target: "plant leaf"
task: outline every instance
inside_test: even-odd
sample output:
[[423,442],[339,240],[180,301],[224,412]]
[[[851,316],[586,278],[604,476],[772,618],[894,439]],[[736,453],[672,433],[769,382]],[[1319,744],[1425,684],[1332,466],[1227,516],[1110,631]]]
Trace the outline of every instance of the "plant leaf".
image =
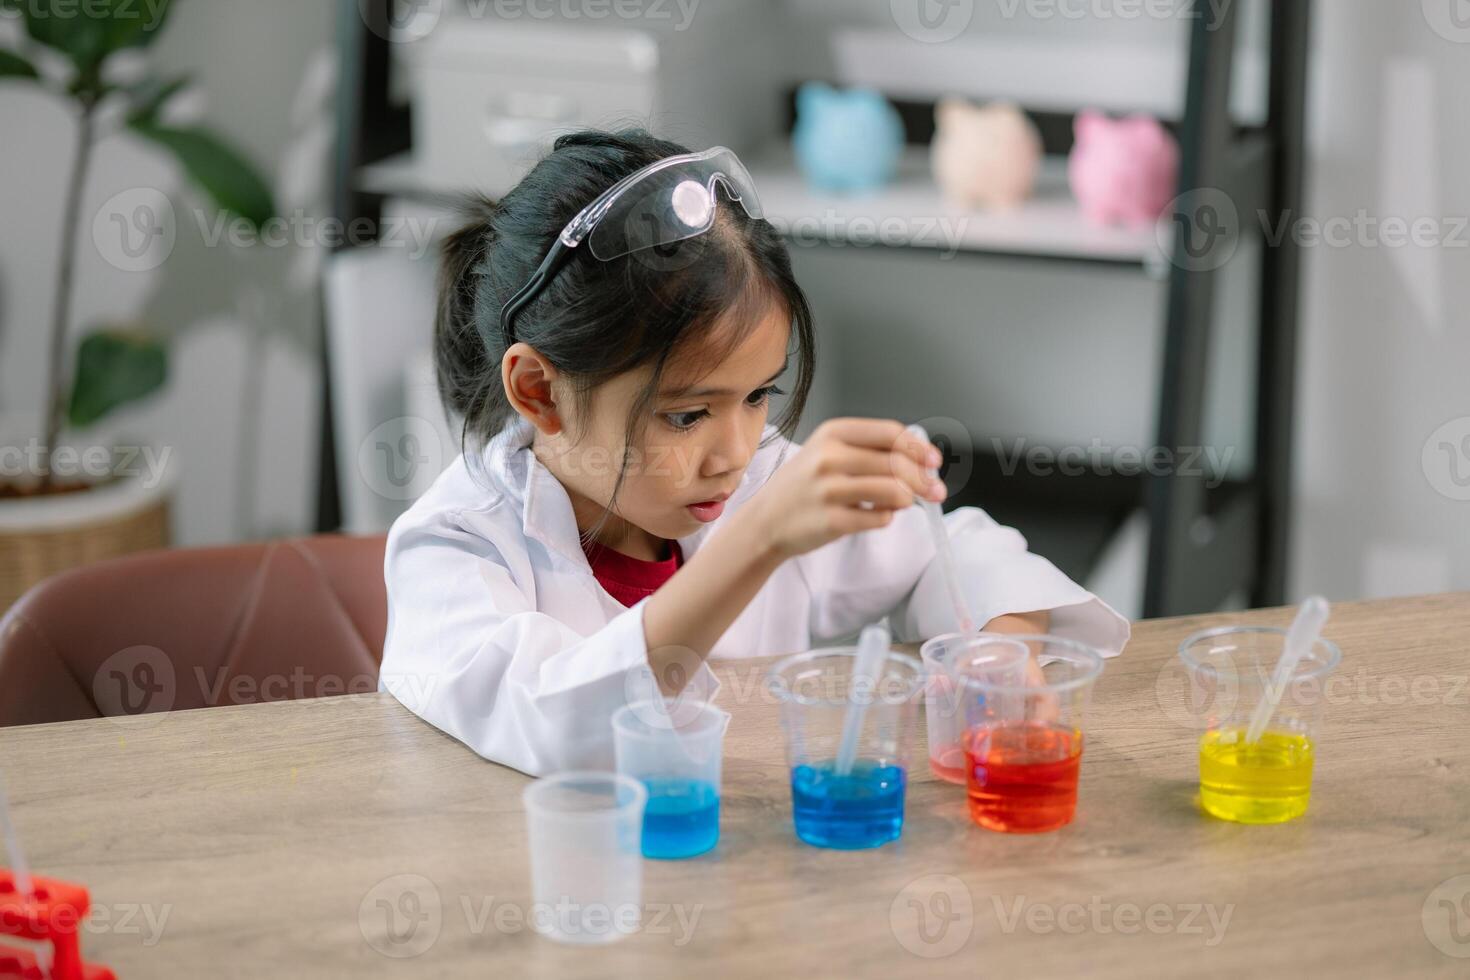
[[0,50],[0,77],[14,77],[39,78],[39,74],[33,65],[25,59],[7,50]]
[[73,61],[82,76],[94,77],[103,61],[111,54],[128,47],[149,45],[161,33],[172,5],[170,0],[26,0],[6,5],[8,9],[19,9],[28,33],[34,40],[64,53]]
[[275,213],[271,190],[254,167],[207,130],[198,127],[172,128],[140,122],[132,126],[133,131],[170,151],[188,174],[220,207],[244,218],[257,229]]
[[127,118],[128,125],[136,127],[140,125],[151,126],[156,125],[158,114],[166,102],[190,83],[190,77],[186,75],[165,82],[155,79],[148,79],[131,88],[129,94],[133,101],[133,107]]
[[155,338],[133,331],[118,329],[103,329],[87,335],[79,345],[68,416],[69,424],[77,429],[93,424],[120,406],[148,395],[162,386],[167,376],[167,350],[164,344]]

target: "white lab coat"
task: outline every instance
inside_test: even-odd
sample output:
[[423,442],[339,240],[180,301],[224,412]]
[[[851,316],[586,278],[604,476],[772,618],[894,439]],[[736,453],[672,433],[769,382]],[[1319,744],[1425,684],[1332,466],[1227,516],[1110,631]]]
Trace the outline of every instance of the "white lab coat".
[[[651,691],[640,602],[627,609],[601,589],[584,555],[568,494],[529,449],[532,427],[517,419],[486,446],[478,481],[461,455],[392,527],[384,565],[390,608],[380,684],[411,710],[487,758],[535,776],[570,768],[612,767],[611,714],[639,690]],[[888,614],[896,641],[915,641],[955,630],[954,616],[921,509],[911,506],[886,527],[849,536],[783,563],[713,648],[711,658],[730,659],[799,652],[855,632]],[[1128,621],[1027,548],[1023,536],[972,507],[945,515],[963,585],[978,624],[1006,613],[1051,609],[1051,632],[1091,643],[1110,656],[1120,653],[1130,634]],[[799,447],[767,429],[771,441],[758,450],[721,518],[679,541],[686,560],[759,489],[770,472]],[[706,665],[693,681],[712,698],[720,685]]]

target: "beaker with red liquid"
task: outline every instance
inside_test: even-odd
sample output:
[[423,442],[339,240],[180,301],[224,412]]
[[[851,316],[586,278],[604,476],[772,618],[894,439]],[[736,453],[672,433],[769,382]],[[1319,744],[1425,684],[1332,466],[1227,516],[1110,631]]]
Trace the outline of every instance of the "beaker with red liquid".
[[1092,687],[1102,670],[1103,658],[1095,648],[1058,636],[1015,636],[1031,648],[1031,658],[1020,681],[987,660],[960,656],[952,664],[952,673],[961,691],[965,715],[964,743],[968,800],[971,818],[982,827],[1008,833],[1034,833],[1055,830],[1070,823],[1075,816],[1084,739],[1084,723]]

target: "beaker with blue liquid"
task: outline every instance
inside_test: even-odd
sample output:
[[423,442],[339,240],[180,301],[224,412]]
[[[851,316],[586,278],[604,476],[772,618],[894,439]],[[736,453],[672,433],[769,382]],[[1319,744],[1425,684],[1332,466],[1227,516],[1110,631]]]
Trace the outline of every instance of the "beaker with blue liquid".
[[618,773],[640,781],[649,793],[643,816],[642,852],[645,857],[659,859],[683,859],[712,851],[719,839],[722,745],[731,715],[708,703],[672,700],[639,700],[618,710],[612,718]]
[[[780,704],[791,777],[794,825],[797,838],[814,846],[838,849],[874,848],[899,838],[902,831],[912,735],[924,677],[919,663],[911,657],[888,651],[871,683],[855,679],[856,647],[834,647],[798,654],[779,661],[771,669],[768,681]],[[837,760],[849,706],[856,698],[864,704],[854,763],[847,772],[840,771]]]

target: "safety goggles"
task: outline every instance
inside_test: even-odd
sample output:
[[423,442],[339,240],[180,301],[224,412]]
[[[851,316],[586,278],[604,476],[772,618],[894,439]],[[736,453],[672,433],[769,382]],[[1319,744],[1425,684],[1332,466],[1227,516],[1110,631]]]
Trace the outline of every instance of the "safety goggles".
[[549,283],[583,244],[601,262],[673,244],[708,232],[716,217],[716,183],[723,185],[727,196],[738,203],[753,220],[764,217],[750,174],[732,151],[721,145],[702,152],[676,155],[660,160],[623,178],[582,209],[564,228],[529,281],[504,305],[499,320],[507,347],[515,342],[514,319]]

